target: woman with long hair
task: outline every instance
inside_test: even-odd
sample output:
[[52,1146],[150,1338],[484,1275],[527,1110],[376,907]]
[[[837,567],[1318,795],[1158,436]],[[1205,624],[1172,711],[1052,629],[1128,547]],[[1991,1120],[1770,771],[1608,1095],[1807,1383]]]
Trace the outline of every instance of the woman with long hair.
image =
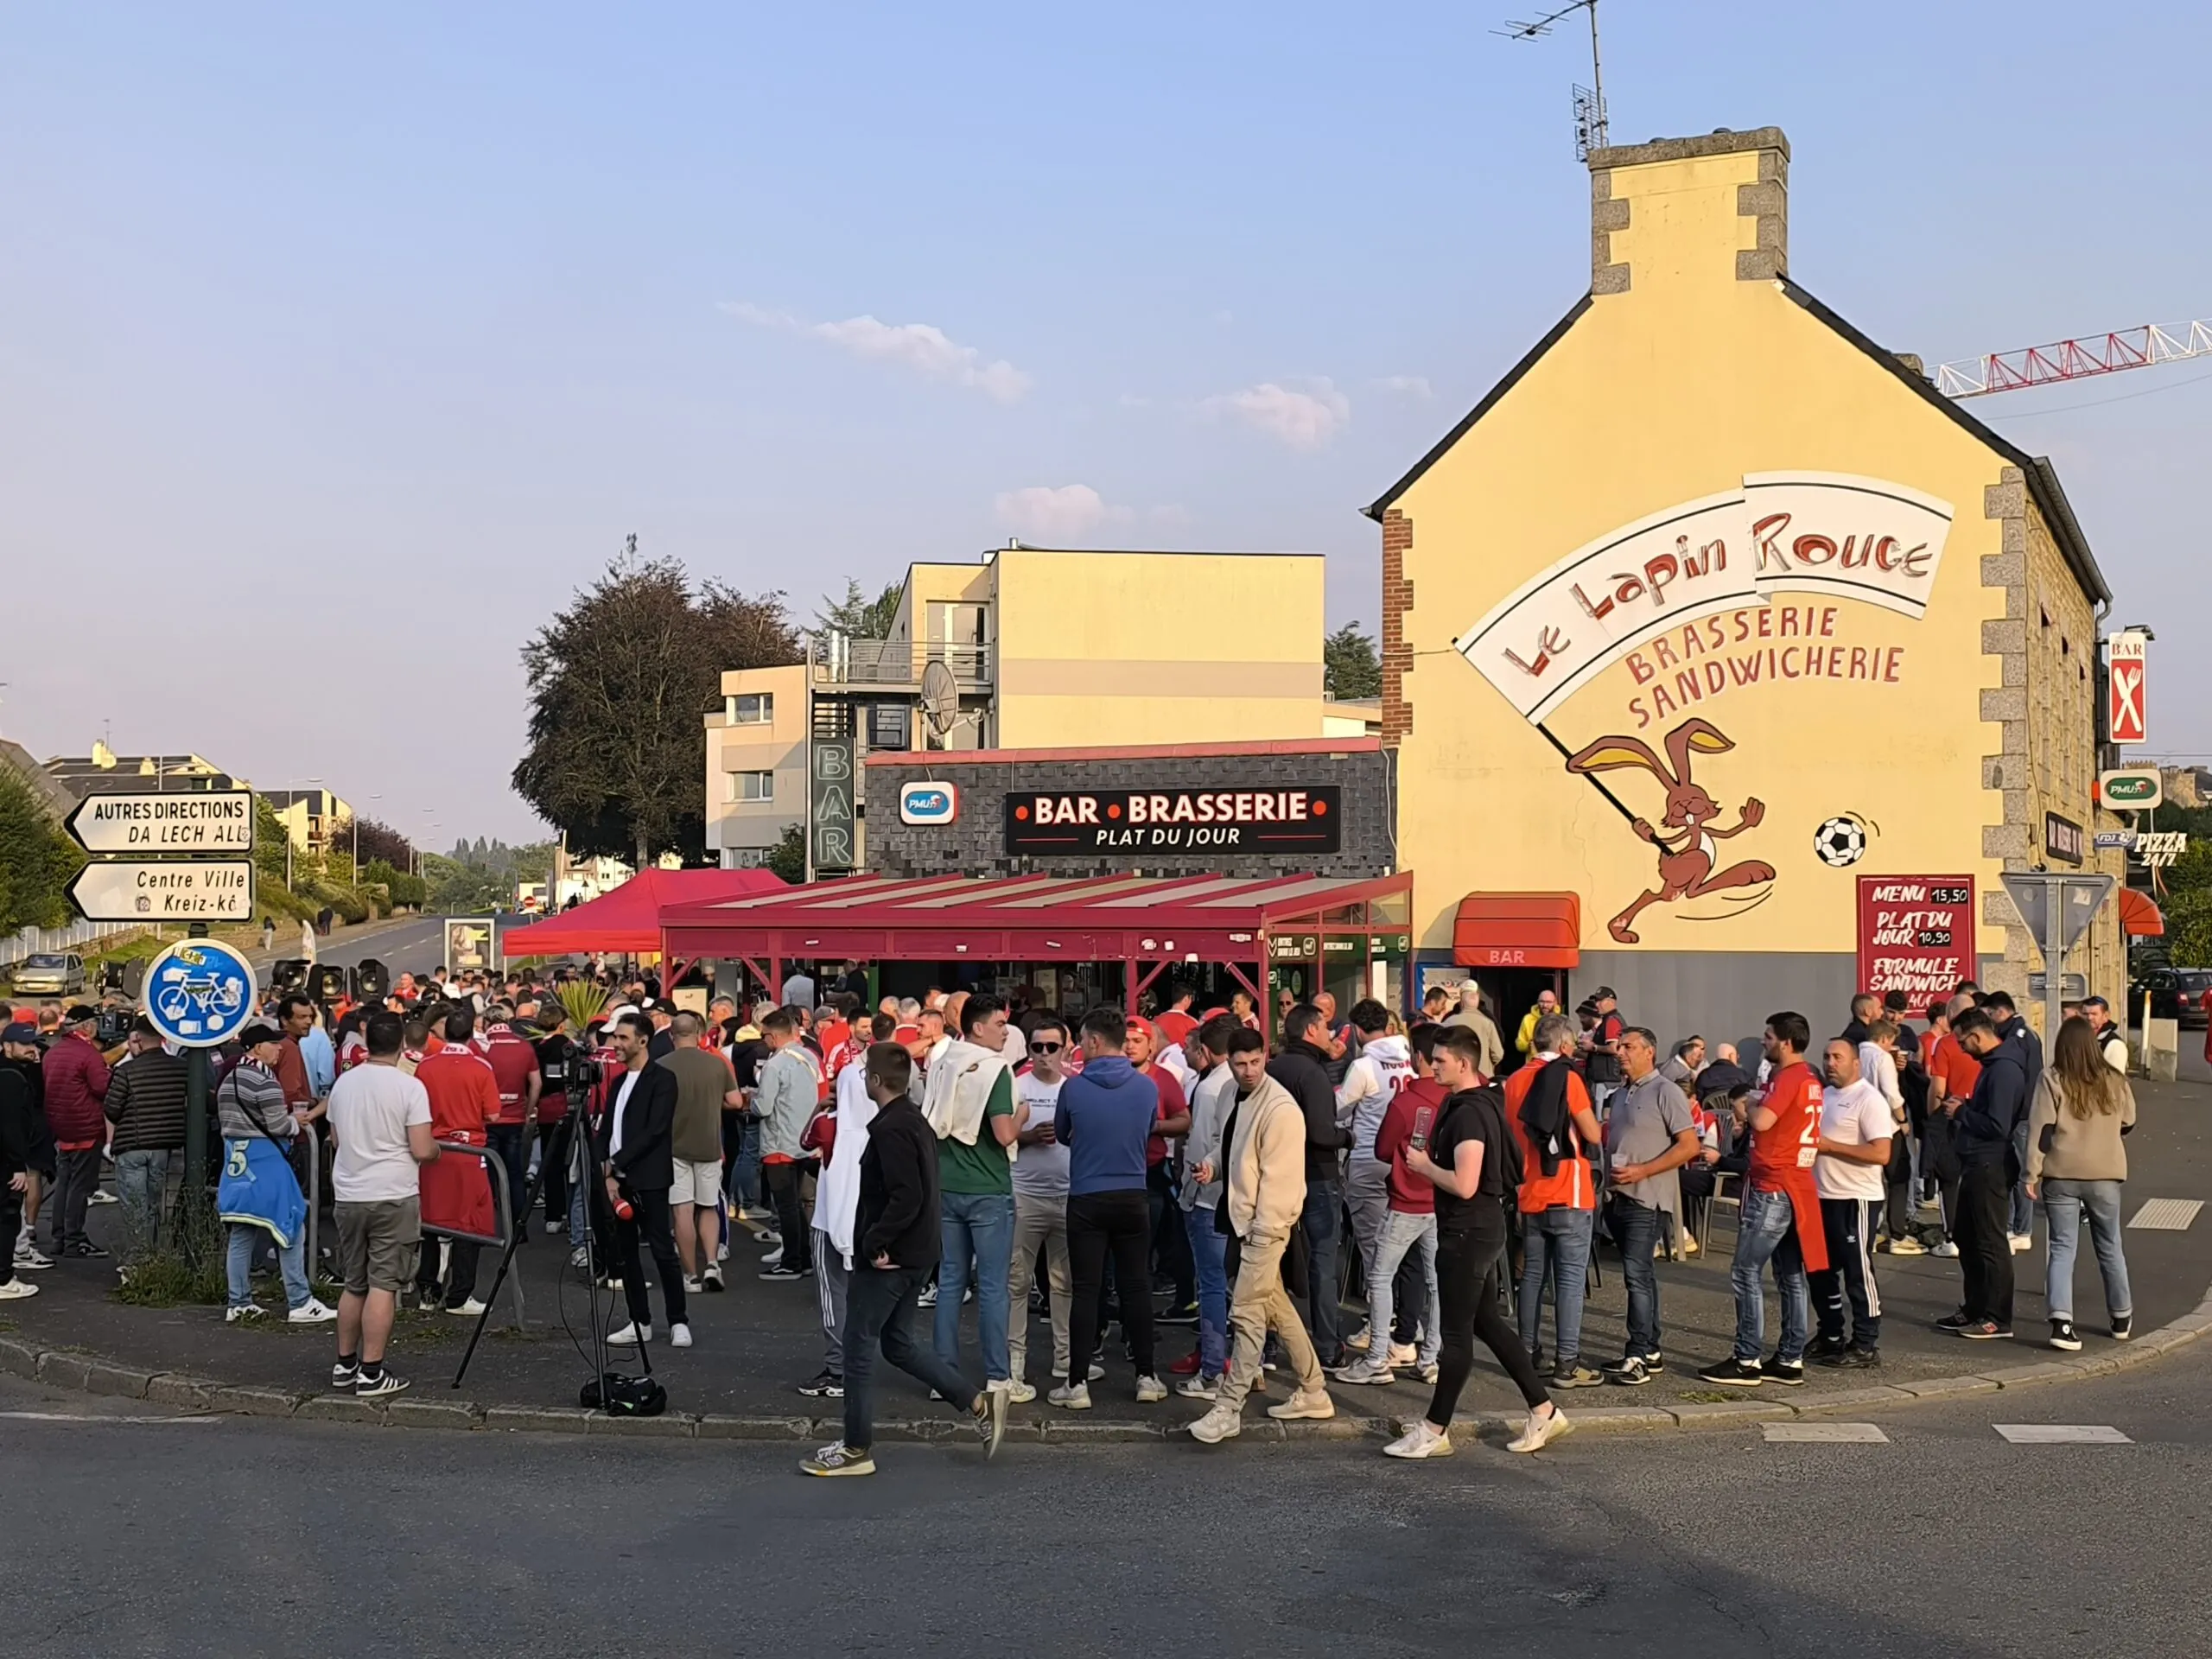
[[2026,1185],[2029,1196],[2040,1203],[2048,1223],[2047,1312],[2050,1325],[2050,1346],[2075,1352],[2083,1345],[2074,1322],[2073,1282],[2082,1218],[2086,1215],[2101,1269],[2113,1338],[2125,1341],[2132,1335],[2132,1296],[2121,1239],[2121,1190],[2127,1175],[2124,1138],[2136,1122],[2136,1104],[2126,1078],[2107,1063],[2090,1021],[2078,1016],[2065,1020],[2035,1093],[2031,1109]]

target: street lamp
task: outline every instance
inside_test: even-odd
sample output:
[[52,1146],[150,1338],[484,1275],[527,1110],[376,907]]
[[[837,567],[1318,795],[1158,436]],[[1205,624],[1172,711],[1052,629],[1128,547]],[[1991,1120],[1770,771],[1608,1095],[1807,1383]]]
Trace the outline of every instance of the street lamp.
[[[287,823],[285,842],[285,887],[289,892],[293,886],[293,842],[289,823]],[[303,783],[320,786],[324,781],[318,777],[315,778],[289,779],[287,789],[287,814],[296,803],[297,785]],[[302,810],[303,824],[308,816]]]
[[[357,885],[361,878],[359,855],[359,811],[357,807],[353,815],[353,878]],[[370,801],[379,801],[384,798],[379,794],[371,794],[365,798]]]

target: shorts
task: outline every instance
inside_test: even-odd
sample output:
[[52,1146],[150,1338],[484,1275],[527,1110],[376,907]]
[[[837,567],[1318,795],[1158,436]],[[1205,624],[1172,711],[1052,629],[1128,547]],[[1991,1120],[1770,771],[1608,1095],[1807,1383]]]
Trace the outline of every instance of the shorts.
[[696,1162],[677,1159],[673,1161],[673,1181],[670,1192],[671,1205],[693,1205],[709,1206],[718,1205],[721,1200],[720,1187],[722,1166],[719,1160]]
[[413,1282],[421,1237],[421,1213],[419,1196],[401,1199],[337,1203],[334,1207],[338,1231],[340,1275],[346,1293],[362,1296],[372,1289],[397,1293]]

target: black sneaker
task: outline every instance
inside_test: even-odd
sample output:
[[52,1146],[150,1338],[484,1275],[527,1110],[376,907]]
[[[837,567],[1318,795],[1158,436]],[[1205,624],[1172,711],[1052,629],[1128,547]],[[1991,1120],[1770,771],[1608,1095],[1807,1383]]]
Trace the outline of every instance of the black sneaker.
[[804,1396],[813,1398],[842,1398],[844,1392],[844,1383],[842,1376],[831,1374],[825,1370],[815,1377],[798,1386],[798,1391]]
[[1766,1379],[1758,1360],[1745,1361],[1732,1356],[1727,1359],[1700,1370],[1697,1374],[1701,1380],[1710,1382],[1757,1387]]
[[1654,1376],[1664,1375],[1667,1370],[1662,1354],[1655,1349],[1645,1352],[1637,1357],[1641,1360],[1648,1372]]
[[1846,1348],[1844,1351],[1823,1362],[1832,1368],[1847,1370],[1879,1368],[1883,1363],[1878,1350],[1852,1345]]
[[1977,1323],[1962,1312],[1941,1317],[1933,1323],[1938,1330],[1955,1334],[1969,1325]]
[[809,1269],[779,1263],[776,1266],[761,1270],[757,1276],[761,1281],[785,1281],[803,1279],[809,1276]]
[[1849,1345],[1843,1337],[1815,1336],[1806,1346],[1803,1357],[1808,1361],[1822,1362],[1832,1360],[1847,1351]]
[[355,1385],[354,1393],[358,1398],[378,1398],[404,1391],[410,1386],[408,1381],[385,1369],[372,1376],[363,1375]]
[[1548,1379],[1551,1388],[1563,1389],[1586,1388],[1601,1385],[1607,1378],[1599,1371],[1576,1360],[1559,1366],[1551,1372]]
[[1651,1381],[1651,1374],[1644,1360],[1638,1356],[1627,1356],[1618,1362],[1604,1369],[1602,1375],[1605,1383],[1624,1386],[1642,1386]]
[[334,1363],[332,1369],[330,1386],[334,1391],[345,1392],[353,1391],[356,1387],[359,1378],[359,1365]]
[[110,1259],[111,1253],[86,1241],[76,1244],[68,1250],[67,1255],[78,1259],[96,1260]]
[[1196,1301],[1176,1306],[1156,1316],[1156,1323],[1180,1326],[1194,1326],[1199,1322],[1199,1309]]
[[1963,1338],[1972,1340],[2009,1339],[2014,1335],[2011,1327],[1999,1325],[1994,1320],[1981,1320],[1969,1323],[1956,1328],[1954,1333]]
[[2126,1341],[2132,1339],[2132,1314],[2113,1316],[2110,1325],[2110,1333],[2114,1340]]
[[1783,1361],[1778,1357],[1765,1363],[1762,1370],[1763,1376],[1767,1379],[1786,1386],[1802,1386],[1804,1382],[1804,1368],[1802,1361]]
[[2056,1350],[2069,1352],[2079,1351],[2083,1344],[2075,1327],[2070,1319],[2052,1319],[2050,1325],[2050,1346]]

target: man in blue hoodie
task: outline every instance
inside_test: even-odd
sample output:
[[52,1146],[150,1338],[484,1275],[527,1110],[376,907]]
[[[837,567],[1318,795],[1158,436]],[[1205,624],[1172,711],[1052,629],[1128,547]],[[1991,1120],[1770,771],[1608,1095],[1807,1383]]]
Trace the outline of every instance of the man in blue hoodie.
[[2024,1045],[2002,1036],[1986,1008],[1963,1011],[1954,1021],[1952,1035],[1981,1067],[1971,1097],[1953,1120],[1954,1143],[1962,1170],[1955,1229],[1964,1281],[1961,1310],[1937,1321],[1938,1327],[1972,1340],[2012,1337],[2015,1274],[2007,1231],[2010,1189],[2017,1177],[2015,1128],[2025,1122],[2031,1096]]
[[[1979,1004],[1989,1014],[1997,1036],[2018,1055],[2024,1071],[2024,1102],[2031,1103],[2045,1065],[2042,1039],[2019,1013],[2011,995],[2002,991],[1991,991]],[[2024,1103],[2013,1132],[2014,1174],[2009,1205],[2008,1245],[2013,1254],[2031,1249],[2034,1205],[2027,1196],[2024,1175],[2027,1160],[2028,1109]]]
[[1098,1336],[1100,1294],[1109,1252],[1114,1261],[1123,1324],[1136,1364],[1136,1399],[1142,1404],[1165,1400],[1167,1389],[1155,1374],[1149,1254],[1151,1220],[1147,1185],[1146,1144],[1159,1117],[1159,1090],[1124,1056],[1128,1022],[1121,1010],[1102,1006],[1084,1016],[1079,1037],[1084,1067],[1063,1083],[1054,1110],[1055,1139],[1069,1151],[1067,1239],[1073,1287],[1068,1369],[1065,1382],[1048,1393],[1049,1403],[1075,1411],[1090,1408],[1087,1375]]

